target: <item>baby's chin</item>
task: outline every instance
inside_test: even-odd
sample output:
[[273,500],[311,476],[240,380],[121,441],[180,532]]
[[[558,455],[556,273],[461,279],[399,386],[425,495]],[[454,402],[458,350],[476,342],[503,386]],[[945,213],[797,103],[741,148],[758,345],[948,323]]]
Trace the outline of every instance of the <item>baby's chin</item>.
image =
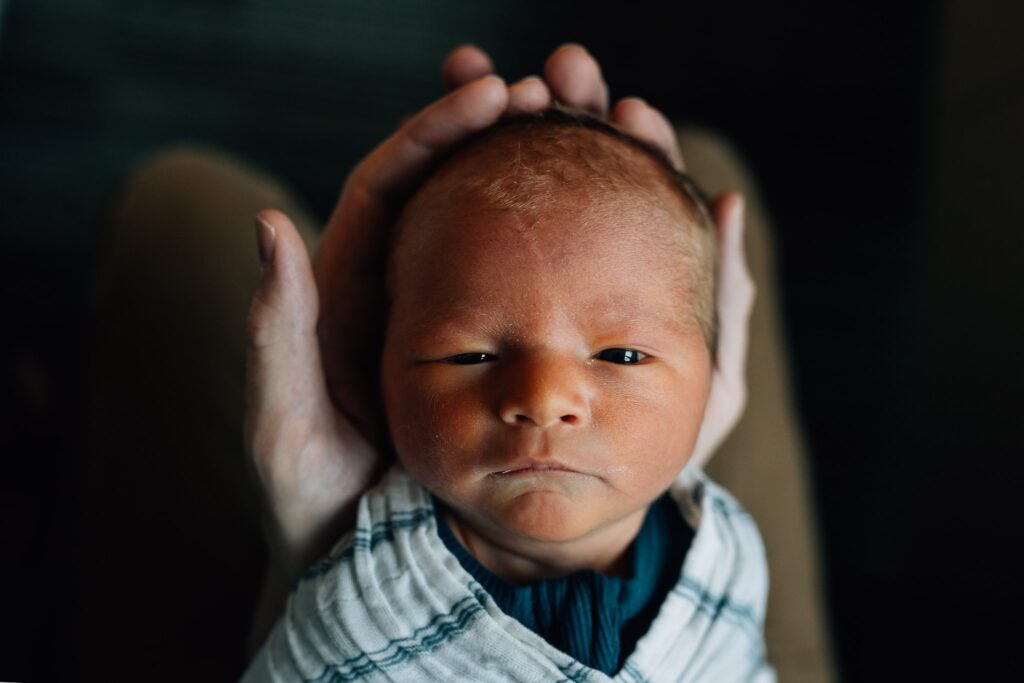
[[605,527],[617,517],[616,511],[609,509],[607,498],[603,500],[597,496],[572,496],[568,491],[547,488],[540,490],[528,490],[496,503],[486,511],[486,518],[494,532],[505,534],[507,540],[519,543],[560,544],[584,540]]
[[593,520],[588,519],[592,512],[562,491],[541,490],[524,492],[502,503],[499,509],[491,513],[499,518],[493,520],[503,529],[525,540],[540,542],[567,542],[585,535],[592,529]]

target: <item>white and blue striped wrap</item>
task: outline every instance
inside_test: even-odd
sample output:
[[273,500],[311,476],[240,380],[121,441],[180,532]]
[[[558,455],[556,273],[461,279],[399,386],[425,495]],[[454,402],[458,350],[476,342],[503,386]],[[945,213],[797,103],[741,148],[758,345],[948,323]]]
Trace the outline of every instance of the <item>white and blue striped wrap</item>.
[[765,658],[763,631],[768,579],[763,547],[754,522],[730,495],[696,470],[686,469],[670,490],[684,517],[696,530],[678,581],[647,631],[614,679],[581,664],[502,611],[443,544],[437,533],[431,496],[397,466],[359,502],[357,528],[338,543],[331,554],[309,569],[288,600],[286,611],[244,676],[245,682],[280,681],[336,682],[360,680],[406,682],[540,682],[557,681],[686,682],[775,681],[775,675]]

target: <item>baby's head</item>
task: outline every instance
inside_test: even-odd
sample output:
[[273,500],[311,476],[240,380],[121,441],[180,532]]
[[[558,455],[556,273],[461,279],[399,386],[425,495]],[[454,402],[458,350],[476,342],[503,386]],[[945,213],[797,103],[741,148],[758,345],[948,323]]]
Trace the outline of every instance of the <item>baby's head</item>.
[[391,305],[382,364],[382,390],[393,444],[404,467],[479,536],[525,552],[547,545],[612,544],[633,539],[648,505],[668,487],[690,457],[704,413],[714,353],[714,230],[696,190],[655,152],[596,119],[551,110],[542,115],[503,122],[457,150],[412,197],[397,223],[389,273]]

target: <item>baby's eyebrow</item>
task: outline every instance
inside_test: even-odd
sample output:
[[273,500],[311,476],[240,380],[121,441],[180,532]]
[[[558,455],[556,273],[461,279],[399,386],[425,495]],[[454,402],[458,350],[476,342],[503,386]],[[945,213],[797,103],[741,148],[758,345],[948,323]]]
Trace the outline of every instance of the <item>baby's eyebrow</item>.
[[[662,330],[676,333],[685,331],[687,327],[683,314],[670,315],[657,309],[632,302],[627,306],[616,305],[610,306],[605,302],[596,302],[579,308],[572,314],[572,323],[597,333],[606,333],[611,330],[621,331],[626,334],[642,331]],[[485,307],[468,305],[456,305],[445,310],[444,315],[420,319],[410,327],[410,336],[414,338],[429,337],[431,341],[443,341],[446,335],[459,336],[470,334],[488,338],[510,338],[529,337],[529,331],[516,329],[511,323]]]
[[584,318],[595,321],[601,326],[608,327],[634,328],[648,326],[652,323],[676,331],[686,328],[685,318],[680,310],[671,314],[645,305],[632,299],[626,305],[622,305],[617,302],[610,302],[606,299],[601,299],[579,309],[574,317],[578,323]]
[[464,304],[454,304],[446,308],[442,316],[426,317],[416,321],[410,328],[413,335],[430,333],[433,337],[445,332],[470,328],[482,334],[497,335],[508,333],[510,329],[508,322],[503,320],[494,312],[483,307]]

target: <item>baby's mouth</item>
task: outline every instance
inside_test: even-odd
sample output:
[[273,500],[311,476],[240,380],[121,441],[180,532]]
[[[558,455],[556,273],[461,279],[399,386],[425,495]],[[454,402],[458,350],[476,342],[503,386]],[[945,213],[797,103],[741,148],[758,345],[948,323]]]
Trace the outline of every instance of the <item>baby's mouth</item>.
[[545,461],[537,461],[530,459],[516,462],[512,465],[494,473],[498,475],[507,476],[525,474],[552,473],[568,473],[579,474],[578,471],[557,462],[544,460]]

